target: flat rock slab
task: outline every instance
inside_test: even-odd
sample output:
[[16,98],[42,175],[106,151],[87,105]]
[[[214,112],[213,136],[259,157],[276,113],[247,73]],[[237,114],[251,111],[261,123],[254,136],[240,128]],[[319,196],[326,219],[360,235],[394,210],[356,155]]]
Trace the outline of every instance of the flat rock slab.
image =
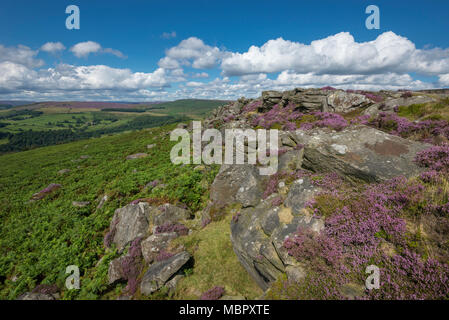
[[152,264],[145,273],[142,279],[141,286],[141,293],[145,295],[149,295],[160,289],[171,277],[175,274],[189,261],[191,257],[188,252],[181,252],[165,260]]
[[316,172],[334,172],[351,182],[381,182],[399,176],[412,177],[423,171],[415,164],[414,160],[416,153],[430,147],[430,145],[405,139],[365,126],[360,125],[350,127],[338,132],[327,129],[316,129],[308,131],[296,130],[296,140],[304,146],[304,152],[303,167]]

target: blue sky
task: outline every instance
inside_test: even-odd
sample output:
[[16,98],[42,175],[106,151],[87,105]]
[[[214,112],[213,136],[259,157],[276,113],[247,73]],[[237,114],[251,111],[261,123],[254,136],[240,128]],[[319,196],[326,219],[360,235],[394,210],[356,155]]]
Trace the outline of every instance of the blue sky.
[[[361,0],[325,1],[240,0],[236,1],[105,1],[101,0],[77,1],[45,1],[2,0],[0,10],[0,99],[61,100],[170,100],[189,97],[204,98],[236,98],[242,96],[258,96],[262,90],[271,89],[285,90],[296,87],[320,87],[328,84],[336,87],[379,90],[383,88],[396,89],[402,88],[419,89],[449,86],[449,1],[440,0],[418,1],[365,1]],[[365,26],[365,8],[372,4],[380,8],[380,30],[368,30]],[[80,30],[68,30],[65,26],[66,17],[65,8],[73,4],[80,8]]]

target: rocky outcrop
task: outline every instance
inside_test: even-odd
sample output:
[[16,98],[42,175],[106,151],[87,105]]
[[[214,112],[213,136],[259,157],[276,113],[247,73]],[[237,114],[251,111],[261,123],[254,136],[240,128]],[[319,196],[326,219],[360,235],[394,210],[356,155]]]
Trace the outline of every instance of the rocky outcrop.
[[337,132],[326,129],[315,129],[308,132],[297,130],[296,135],[297,142],[304,145],[304,156],[303,167],[316,172],[335,172],[347,180],[354,182],[378,182],[402,175],[408,177],[418,174],[421,170],[414,162],[416,153],[429,147],[428,144],[416,142],[388,134],[370,127],[362,126],[355,126]]
[[274,105],[279,103],[284,106],[290,103],[295,104],[300,110],[305,111],[320,111],[327,110],[327,97],[329,93],[328,91],[319,89],[302,89],[298,88],[293,90],[281,92],[273,91],[266,91],[262,92],[262,100],[263,102],[262,106],[261,111],[266,111],[270,109]]
[[174,275],[189,261],[191,257],[189,253],[185,252],[181,252],[165,260],[152,264],[145,273],[142,279],[141,286],[141,293],[145,295],[149,295],[160,289],[163,285],[167,283],[170,279]]
[[354,93],[350,93],[343,91],[338,90],[331,93],[327,98],[328,111],[345,113],[350,112],[358,108],[364,108],[373,103],[372,100],[368,99],[365,95]]

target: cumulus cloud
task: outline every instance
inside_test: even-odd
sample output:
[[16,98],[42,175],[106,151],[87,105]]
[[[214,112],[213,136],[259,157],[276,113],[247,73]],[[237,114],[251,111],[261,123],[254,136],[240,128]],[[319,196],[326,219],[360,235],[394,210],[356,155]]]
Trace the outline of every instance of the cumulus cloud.
[[318,74],[369,74],[389,72],[415,72],[428,75],[449,72],[449,49],[444,50],[440,49],[422,50],[416,49],[415,45],[409,40],[392,32],[386,32],[378,36],[375,40],[367,42],[356,42],[353,36],[346,31],[323,39],[312,41],[309,45],[297,42],[288,41],[281,38],[270,40],[260,47],[251,46],[247,52],[241,53],[233,53],[223,59],[221,67],[225,75],[241,75],[259,73],[274,73],[289,70],[305,74],[311,72]]
[[439,83],[443,86],[449,86],[449,74],[444,74],[439,76]]
[[86,57],[90,54],[100,52],[101,48],[101,45],[96,42],[91,41],[87,41],[85,42],[77,43],[77,44],[73,46],[70,50],[75,56],[79,58]]
[[92,41],[87,41],[85,42],[81,42],[74,45],[70,50],[76,57],[80,58],[84,58],[88,57],[89,54],[94,53],[108,53],[116,56],[120,58],[126,58],[126,57],[123,53],[118,50],[110,48],[105,48],[103,49],[101,45],[99,43]]
[[[191,37],[168,49],[159,61],[154,72],[138,72],[122,68],[114,68],[104,65],[78,66],[63,64],[50,68],[42,68],[43,61],[35,58],[39,51],[25,46],[9,47],[0,46],[0,95],[5,98],[31,99],[62,99],[129,100],[165,100],[187,98],[235,99],[242,96],[256,97],[264,90],[288,90],[297,87],[322,87],[328,85],[343,89],[379,90],[384,89],[425,89],[449,86],[449,48],[429,48],[417,49],[413,42],[392,32],[385,32],[372,41],[357,42],[351,34],[343,32],[307,44],[286,40],[281,38],[270,40],[261,46],[252,46],[245,52],[230,52],[211,45],[196,37]],[[102,46],[92,41],[77,43],[69,50],[79,57],[87,57],[93,53],[107,53],[122,58],[126,58],[120,51]],[[55,43],[46,43],[40,50],[55,53],[60,46]],[[436,80],[418,80],[420,74]],[[209,80],[209,68],[211,75],[222,73],[219,77]]]
[[160,66],[170,63],[173,64],[175,60],[180,65],[188,65],[198,69],[209,69],[217,66],[224,53],[219,48],[206,45],[201,39],[194,37],[190,37],[190,38],[183,40],[176,46],[171,48],[166,51],[166,56],[159,61]]
[[28,68],[22,65],[9,62],[4,62],[0,64],[0,88],[5,88],[11,91],[16,90],[20,90],[36,92],[59,91],[80,91],[101,90],[134,91],[142,89],[153,88],[162,88],[170,85],[168,77],[165,70],[160,68],[151,73],[133,72],[128,69],[123,69],[113,68],[104,65],[82,66],[77,66],[62,64],[54,68],[43,69],[36,71]]
[[180,68],[181,65],[177,60],[170,57],[165,57],[161,59],[160,59],[158,63],[158,64],[161,68],[170,69],[175,69]]
[[6,61],[23,65],[30,68],[41,67],[45,63],[41,60],[35,58],[38,53],[38,50],[33,50],[28,47],[23,45],[19,45],[16,47],[6,47],[0,44],[0,62]]
[[48,42],[44,44],[40,49],[42,51],[50,53],[54,53],[65,50],[67,48],[60,42]]

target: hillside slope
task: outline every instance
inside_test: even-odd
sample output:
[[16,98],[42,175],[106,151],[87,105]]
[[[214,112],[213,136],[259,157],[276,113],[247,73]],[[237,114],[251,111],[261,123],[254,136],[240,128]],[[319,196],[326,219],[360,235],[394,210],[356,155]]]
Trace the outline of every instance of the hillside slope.
[[[231,129],[238,128],[278,129],[280,146],[272,154],[279,157],[277,172],[269,177],[260,174],[261,163],[240,165],[172,165],[169,156],[174,142],[169,141],[170,131],[177,127],[191,129],[191,125],[179,124],[93,139],[1,156],[0,195],[3,201],[0,235],[0,296],[6,298],[119,299],[255,299],[260,297],[274,299],[449,299],[449,124],[448,120],[449,98],[443,93],[342,91],[327,87],[320,89],[297,89],[285,92],[267,91],[258,99],[240,99],[216,109],[203,123],[203,128]],[[69,290],[64,286],[67,265],[78,265],[81,272],[81,290]],[[375,291],[365,287],[366,269],[369,265],[380,269],[380,286]]]
[[[0,239],[0,297],[11,299],[42,284],[57,285],[64,299],[84,299],[115,298],[120,293],[108,284],[107,275],[109,262],[118,254],[113,250],[104,250],[103,239],[115,210],[139,198],[152,198],[154,202],[161,204],[167,202],[186,205],[194,212],[202,208],[208,197],[208,186],[213,180],[216,170],[211,168],[205,171],[193,171],[193,166],[175,166],[170,162],[169,152],[174,143],[169,141],[168,133],[173,126],[86,140],[0,156],[0,197],[2,201]],[[232,253],[228,225],[214,226],[205,237],[197,236],[191,240],[192,255],[195,246],[200,246],[198,254],[213,255],[227,267],[223,278],[240,289],[229,288],[239,294],[250,295],[250,289],[258,290]],[[65,268],[70,265],[78,265],[82,274],[80,291],[70,291],[65,290]],[[195,286],[190,286],[176,297],[195,297],[198,290],[207,290],[217,279],[203,279],[199,288],[195,291]],[[52,183],[61,185],[60,189],[41,200],[30,202],[32,196]],[[144,152],[148,154],[146,158],[126,160],[127,155]],[[104,195],[109,196],[102,209],[96,209]],[[201,229],[201,222],[193,219],[191,229]],[[159,187],[145,189],[145,185],[156,180]],[[209,260],[202,268],[209,269],[217,260]],[[83,207],[74,206],[73,201],[90,203]],[[207,242],[214,237],[215,244]],[[228,232],[223,234],[223,226]],[[150,150],[146,147],[155,144]]]

